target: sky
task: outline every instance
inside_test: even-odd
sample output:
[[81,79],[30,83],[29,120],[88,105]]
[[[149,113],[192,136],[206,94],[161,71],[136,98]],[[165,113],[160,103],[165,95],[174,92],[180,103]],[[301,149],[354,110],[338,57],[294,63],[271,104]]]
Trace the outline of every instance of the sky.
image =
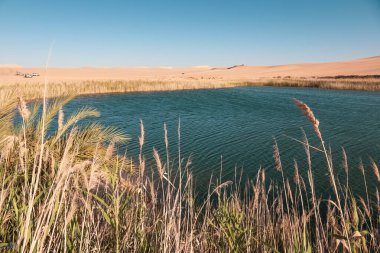
[[49,0],[0,0],[0,64],[16,64],[28,67],[41,67],[45,65],[49,50],[52,47],[50,67],[133,67],[144,66],[148,67],[167,66],[185,67],[190,66],[228,66],[237,64],[256,65],[279,65],[291,63],[322,62],[345,60],[380,55],[380,0],[191,0],[76,0],[55,1]]

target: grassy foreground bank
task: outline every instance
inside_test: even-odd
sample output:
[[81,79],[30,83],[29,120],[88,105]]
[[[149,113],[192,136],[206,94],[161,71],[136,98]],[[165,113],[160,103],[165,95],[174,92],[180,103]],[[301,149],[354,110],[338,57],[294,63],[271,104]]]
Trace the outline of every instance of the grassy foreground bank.
[[[308,178],[300,177],[298,163],[294,162],[294,177],[285,178],[279,147],[274,142],[274,165],[272,169],[278,171],[281,180],[277,184],[266,177],[266,170],[259,170],[256,177],[244,186],[230,181],[210,184],[206,200],[197,200],[192,175],[185,161],[175,165],[171,162],[166,126],[163,131],[166,153],[161,155],[155,150],[145,150],[144,126],[141,121],[140,154],[135,163],[130,162],[128,154],[120,155],[116,152],[117,143],[126,141],[127,137],[114,128],[101,126],[95,122],[79,126],[78,122],[84,118],[101,116],[96,110],[87,108],[66,116],[62,108],[71,98],[60,98],[29,109],[23,98],[16,99],[11,95],[6,95],[0,101],[0,250],[7,252],[378,252],[380,243],[380,202],[378,189],[376,193],[377,199],[370,199],[365,186],[363,197],[351,191],[347,180],[343,182],[338,182],[330,153],[326,150],[318,121],[309,107],[300,101],[294,100],[311,124],[322,146],[318,150],[326,156],[326,174],[330,179],[331,197],[321,200],[315,191],[313,165],[310,153],[312,147],[306,137],[302,140],[308,164]],[[380,182],[379,168],[373,160],[370,174],[367,168],[360,168],[365,182],[367,177],[375,177]],[[146,155],[155,158],[154,176],[149,173],[145,163]],[[347,177],[350,172],[346,156],[344,154],[343,167]],[[13,123],[17,113],[20,117],[20,123]],[[42,116],[36,112],[42,106]],[[320,210],[326,207],[326,212]]]
[[[69,94],[82,95],[89,95],[115,93],[142,92],[204,89],[224,88],[248,86],[266,86],[289,87],[302,87],[328,89],[343,90],[380,91],[380,78],[361,78],[357,79],[353,78],[342,78],[338,79],[328,78],[300,78],[296,79],[292,78],[273,78],[271,79],[260,79],[252,81],[240,80],[233,81],[223,80],[197,79],[160,80],[156,81],[152,80],[110,81],[89,81],[67,82],[58,82],[49,84],[49,88],[47,93],[47,97],[57,97]],[[11,92],[14,92],[28,100],[41,98],[45,85],[44,83],[21,83],[4,84],[0,84],[0,97]]]

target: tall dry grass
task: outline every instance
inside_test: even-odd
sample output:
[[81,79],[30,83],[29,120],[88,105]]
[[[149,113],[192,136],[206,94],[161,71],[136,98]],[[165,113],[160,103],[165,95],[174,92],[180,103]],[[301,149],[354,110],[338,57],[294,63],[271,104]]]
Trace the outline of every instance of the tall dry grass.
[[[184,90],[205,89],[222,88],[235,87],[240,85],[240,82],[234,81],[208,80],[195,80],[177,79],[175,80],[159,80],[155,81],[149,80],[113,81],[115,80],[95,81],[60,82],[50,84],[48,97],[52,98],[56,97],[65,96],[68,94],[83,95],[91,95],[102,94],[119,93],[140,92],[163,91]],[[28,100],[39,99],[41,98],[46,84],[40,83],[27,83],[19,82],[21,83],[1,84],[0,82],[0,94],[3,93],[15,92]]]
[[[62,98],[48,101],[44,113],[40,114],[38,103],[32,108],[23,101],[10,94],[0,101],[0,247],[5,252],[378,252],[380,248],[379,218],[380,202],[378,190],[376,200],[358,195],[350,190],[348,182],[338,182],[330,153],[325,148],[318,121],[310,108],[303,102],[295,100],[296,105],[303,111],[313,127],[321,143],[322,149],[311,146],[306,137],[300,141],[304,147],[308,168],[307,178],[300,176],[298,162],[294,161],[294,177],[286,178],[281,161],[281,151],[276,142],[274,146],[275,166],[281,178],[280,184],[266,178],[266,169],[260,169],[255,177],[244,185],[230,181],[223,182],[219,179],[211,179],[206,198],[197,199],[193,176],[185,159],[178,157],[179,163],[174,165],[170,157],[166,126],[163,130],[166,151],[163,155],[155,149],[145,151],[145,129],[141,121],[140,154],[135,164],[126,155],[120,155],[115,151],[119,142],[125,141],[126,137],[116,129],[92,123],[83,126],[77,123],[84,118],[100,116],[96,110],[89,108],[80,110],[72,115],[64,115],[64,106],[71,98]],[[315,190],[311,149],[324,153],[333,194],[327,199],[320,199]],[[156,164],[153,171],[146,169],[146,155],[153,155]],[[372,160],[372,170],[378,177],[378,165]],[[179,127],[178,132],[178,151],[181,143]],[[350,172],[346,159],[346,173]],[[20,120],[13,121],[17,115]]]
[[366,91],[380,91],[380,80],[375,78],[352,79],[346,78],[348,79],[339,79],[317,78],[284,78],[280,79],[273,79],[265,81],[263,85],[270,86],[283,87],[316,88],[322,89],[341,90]]
[[[130,81],[121,80],[117,81],[113,80],[101,80],[69,82],[56,82],[51,84],[47,96],[51,98],[55,97],[66,96],[67,94],[84,95],[138,92],[167,91],[182,90],[208,89],[238,87],[255,86],[298,87],[344,90],[373,91],[380,91],[380,83],[379,79],[370,78],[358,79],[341,79],[285,78],[262,78],[254,80],[230,80],[208,79],[184,79],[162,80],[128,80]],[[44,83],[29,83],[22,82],[18,83],[9,83],[11,84],[0,83],[0,94],[6,94],[10,92],[15,92],[28,100],[38,99],[42,98],[45,85]]]

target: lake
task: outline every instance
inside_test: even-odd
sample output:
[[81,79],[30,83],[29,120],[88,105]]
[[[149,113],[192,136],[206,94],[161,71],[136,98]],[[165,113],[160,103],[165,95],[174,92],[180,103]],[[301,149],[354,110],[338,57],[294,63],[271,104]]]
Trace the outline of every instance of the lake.
[[[369,162],[369,157],[373,157],[375,161],[380,161],[380,93],[291,88],[265,87],[246,87],[241,88],[166,92],[136,93],[79,97],[69,103],[64,110],[66,114],[85,106],[94,107],[102,114],[98,120],[105,125],[118,127],[132,138],[126,146],[128,156],[136,160],[138,153],[138,137],[140,133],[139,124],[140,118],[145,124],[145,139],[144,154],[147,160],[151,162],[153,146],[157,148],[161,156],[162,160],[166,160],[163,124],[167,123],[170,148],[170,156],[173,163],[177,163],[178,137],[178,126],[180,121],[181,144],[181,158],[191,158],[190,168],[195,177],[198,191],[206,190],[211,174],[219,178],[220,171],[224,180],[233,179],[235,174],[242,172],[242,180],[254,179],[259,167],[266,168],[267,178],[276,181],[280,178],[274,167],[273,150],[274,137],[278,142],[285,175],[292,180],[294,159],[298,160],[301,174],[306,180],[307,170],[303,146],[291,138],[303,139],[302,128],[304,129],[312,145],[320,146],[310,124],[291,99],[296,98],[305,102],[312,108],[316,116],[320,121],[320,129],[327,145],[331,147],[334,159],[335,172],[343,177],[342,162],[342,146],[346,151],[349,159],[351,188],[362,193],[364,184],[358,168],[361,159],[365,167],[369,187],[372,193],[376,183]],[[314,173],[316,188],[322,193],[330,193],[326,165],[322,155],[316,151],[312,151]],[[119,153],[125,152],[124,147],[119,147]]]

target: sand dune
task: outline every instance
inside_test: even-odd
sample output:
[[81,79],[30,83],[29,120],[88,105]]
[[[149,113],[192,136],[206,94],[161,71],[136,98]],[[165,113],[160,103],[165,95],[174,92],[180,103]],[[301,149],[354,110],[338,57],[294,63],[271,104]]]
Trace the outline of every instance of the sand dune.
[[[233,67],[221,67],[215,68],[211,67],[173,68],[52,68],[48,69],[47,75],[50,82],[67,82],[89,80],[166,80],[189,79],[242,80],[255,80],[264,78],[283,77],[289,76],[294,78],[305,77],[304,78],[343,75],[380,75],[380,56],[347,61],[324,63],[294,64],[274,66],[243,66],[237,65]],[[0,82],[5,83],[33,83],[44,81],[45,71],[43,68],[21,68],[17,66],[8,65],[4,65],[0,69]],[[16,71],[20,71],[24,73],[38,72],[41,76],[28,79],[21,76],[15,76]]]
[[22,68],[20,65],[14,64],[0,64],[0,68]]

